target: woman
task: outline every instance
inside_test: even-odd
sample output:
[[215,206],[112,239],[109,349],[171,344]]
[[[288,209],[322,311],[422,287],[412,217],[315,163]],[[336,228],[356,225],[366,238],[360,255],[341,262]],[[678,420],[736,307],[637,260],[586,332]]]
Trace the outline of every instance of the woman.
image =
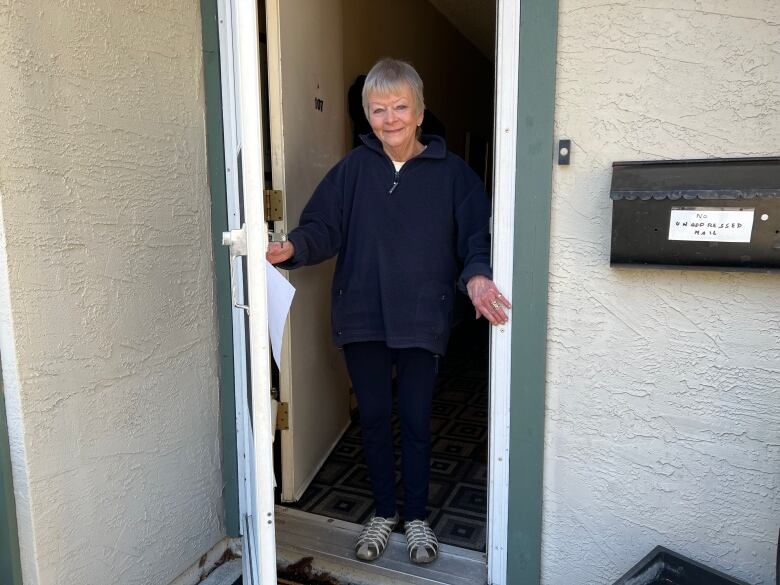
[[332,289],[333,342],[342,347],[358,403],[365,452],[376,509],[356,542],[356,557],[370,562],[381,556],[399,519],[394,490],[395,478],[391,421],[392,399],[392,372],[395,365],[401,436],[404,527],[410,559],[416,563],[430,563],[437,557],[438,543],[426,519],[430,462],[430,412],[439,356],[446,351],[456,284],[468,293],[478,317],[483,316],[495,325],[508,321],[504,309],[512,307],[492,283],[489,262],[489,202],[479,178],[461,159],[448,152],[442,138],[420,135],[424,106],[422,80],[410,64],[392,59],[380,60],[367,75],[362,93],[363,109],[374,133],[362,136],[362,143],[329,171],[314,193],[287,242],[269,244],[267,260],[288,269],[315,264],[338,254]]

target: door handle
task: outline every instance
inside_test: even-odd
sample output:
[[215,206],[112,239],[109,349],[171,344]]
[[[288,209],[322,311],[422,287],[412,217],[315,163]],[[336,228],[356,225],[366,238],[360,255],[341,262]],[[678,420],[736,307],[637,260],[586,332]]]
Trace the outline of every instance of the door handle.
[[245,256],[247,252],[246,233],[246,226],[245,224],[239,229],[227,231],[222,233],[222,244],[229,247],[230,261],[231,300],[234,307],[245,310],[249,315],[249,309],[248,305],[238,303],[238,299],[235,274],[235,261],[242,256]]

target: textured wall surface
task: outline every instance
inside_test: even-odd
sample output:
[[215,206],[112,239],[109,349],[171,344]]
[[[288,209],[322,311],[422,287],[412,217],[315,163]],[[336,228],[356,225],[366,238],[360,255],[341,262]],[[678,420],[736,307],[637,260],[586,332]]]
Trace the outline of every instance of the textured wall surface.
[[26,584],[166,584],[222,537],[218,389],[216,365],[199,7],[195,0],[139,1],[85,0],[74,2],[34,0],[0,3],[0,192],[11,307],[3,326],[13,325],[13,350],[19,387],[7,384],[11,440],[15,453],[15,472],[25,469],[30,488],[17,496]]
[[609,268],[611,206],[608,193],[613,160],[779,155],[780,149],[780,4],[775,0],[651,0],[641,1],[561,0],[556,101],[556,135],[573,139],[572,165],[554,170],[543,547],[543,582],[552,585],[612,583],[658,543],[755,584],[773,584],[780,506],[780,275]]

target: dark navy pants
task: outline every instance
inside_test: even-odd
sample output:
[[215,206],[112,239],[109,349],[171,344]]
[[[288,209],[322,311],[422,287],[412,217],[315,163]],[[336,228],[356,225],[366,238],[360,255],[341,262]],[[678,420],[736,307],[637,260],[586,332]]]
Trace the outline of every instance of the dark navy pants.
[[371,481],[377,516],[390,517],[396,513],[395,494],[395,464],[391,423],[392,407],[392,371],[395,364],[397,378],[397,395],[401,434],[401,466],[404,495],[404,520],[425,519],[430,471],[430,421],[432,397],[438,366],[438,356],[427,350],[419,348],[389,349],[384,342],[347,343],[343,349],[358,404],[365,456]]

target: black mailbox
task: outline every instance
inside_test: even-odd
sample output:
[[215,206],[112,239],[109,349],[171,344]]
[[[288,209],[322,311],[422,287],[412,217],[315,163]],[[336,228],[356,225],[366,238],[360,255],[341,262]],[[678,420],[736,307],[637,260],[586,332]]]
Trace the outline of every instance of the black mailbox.
[[717,268],[770,271],[780,269],[780,157],[760,158],[687,160],[614,163],[610,196],[613,202],[611,256],[611,265]]

